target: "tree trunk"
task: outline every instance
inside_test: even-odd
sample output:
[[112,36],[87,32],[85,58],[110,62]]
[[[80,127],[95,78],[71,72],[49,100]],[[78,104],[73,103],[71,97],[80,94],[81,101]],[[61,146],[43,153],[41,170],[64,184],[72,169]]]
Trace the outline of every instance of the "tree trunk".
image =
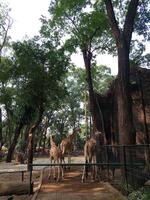
[[140,73],[138,76],[139,88],[141,100],[142,107],[142,111],[144,124],[144,142],[145,144],[149,144],[150,143],[149,136],[148,128],[146,116],[146,107],[144,97],[143,91],[142,80],[140,77]]
[[117,20],[116,19],[113,7],[112,1],[110,0],[105,0],[105,3],[108,17],[113,36],[114,36],[117,48],[118,54],[118,100],[117,98],[118,106],[118,114],[119,140],[121,144],[133,144],[135,141],[135,132],[133,124],[132,113],[132,109],[131,98],[129,88],[129,75],[130,71],[129,56],[130,45],[134,26],[134,21],[136,16],[138,4],[139,4],[139,0],[130,0],[129,3],[125,18],[125,21],[123,26],[123,30],[120,29],[118,25],[119,24]]
[[[119,24],[116,19],[112,2],[112,0],[105,0],[105,3],[108,17],[109,21],[116,44],[117,49],[118,53],[118,93],[117,97],[118,111],[118,120],[119,136],[119,140],[120,144],[126,145],[126,144],[130,145],[135,143],[135,131],[133,123],[132,104],[130,93],[129,84],[130,84],[129,79],[130,70],[129,57],[130,44],[131,42],[132,34],[134,26],[134,21],[136,16],[139,0],[130,0],[129,3],[126,14],[125,19],[125,21],[123,25],[123,30],[117,25]],[[128,148],[127,146],[126,151],[120,152],[120,156],[121,162],[126,163],[126,162],[131,164],[131,169],[132,169],[132,161],[133,159],[131,150],[132,150],[129,146]],[[131,171],[131,176],[128,178],[131,179],[131,184],[132,182],[133,174],[132,170]],[[125,172],[123,169],[122,172],[123,177],[125,177]],[[127,156],[124,156],[124,153],[126,153]],[[124,145],[123,148],[124,149]]]
[[2,128],[2,111],[0,107],[0,151],[3,145],[3,141]]
[[28,142],[29,131],[29,127],[28,124],[25,130],[24,137],[23,141],[24,139],[23,144],[21,150],[21,152],[25,153],[27,148]]
[[44,110],[42,105],[39,109],[39,115],[38,119],[34,125],[30,128],[29,133],[29,138],[28,153],[28,169],[29,171],[31,167],[31,169],[33,168],[29,165],[33,163],[33,155],[34,141],[34,133],[36,129],[42,120],[42,117]]
[[83,55],[86,71],[87,80],[88,86],[89,96],[90,106],[90,110],[93,122],[93,132],[95,132],[97,130],[101,131],[102,130],[101,123],[101,119],[99,115],[97,106],[96,101],[94,94],[92,78],[91,71],[91,62],[92,56],[91,52],[89,52],[83,51]]
[[11,145],[8,151],[7,158],[6,157],[6,162],[11,162],[14,151],[19,137],[21,129],[22,129],[24,125],[25,124],[21,121],[18,127],[16,128],[14,137]]
[[5,104],[5,108],[7,115],[7,140],[9,143],[9,147],[10,147],[12,140],[12,135],[13,137],[12,133],[14,130],[13,124],[12,123],[13,113],[9,107],[9,106],[6,102]]
[[[132,103],[130,92],[130,87],[129,76],[130,72],[129,57],[129,52],[124,40],[118,49],[118,66],[119,70],[118,75],[118,93],[117,97],[118,109],[118,117],[119,137],[119,143],[123,145],[130,145],[135,144],[136,136],[134,126],[133,124]],[[132,169],[133,163],[133,148],[129,146],[125,146],[123,153],[121,149],[120,154],[120,161],[125,164],[126,163],[130,164],[130,170],[131,176],[128,177],[128,181],[132,184],[134,183],[134,177],[133,175],[134,173]],[[125,181],[126,179],[126,174],[124,169],[122,169],[122,176]],[[125,154],[124,156],[124,152],[125,150]]]
[[88,112],[87,107],[87,102],[88,98],[87,91],[85,91],[85,100],[84,104],[85,108],[85,135],[87,139],[89,135],[89,131],[88,118],[88,114],[87,110]]
[[135,130],[133,125],[132,108],[132,102],[130,93],[129,78],[130,69],[129,60],[129,53],[128,49],[125,45],[125,41],[122,41],[122,43],[118,49],[118,66],[119,70],[118,75],[118,93],[117,97],[118,107],[118,118],[119,136],[119,140],[120,144],[134,144],[135,142]]
[[[140,74],[138,74],[138,75],[137,79],[138,77],[139,90],[141,99],[142,111],[143,118],[144,124],[144,144],[149,144],[149,135],[147,123],[146,116],[146,107],[144,97],[143,90],[142,81],[140,77]],[[144,153],[146,164],[149,165],[150,161],[150,150],[148,146],[144,148]]]
[[45,149],[46,141],[47,127],[48,129],[47,125],[46,125],[43,136],[43,146],[42,144],[43,150]]
[[6,162],[11,162],[13,153],[14,153],[15,148],[18,141],[18,140],[21,130],[23,127],[31,117],[32,110],[31,107],[26,107],[23,115],[20,120],[18,127],[16,128],[14,137],[9,149],[8,152],[6,160]]

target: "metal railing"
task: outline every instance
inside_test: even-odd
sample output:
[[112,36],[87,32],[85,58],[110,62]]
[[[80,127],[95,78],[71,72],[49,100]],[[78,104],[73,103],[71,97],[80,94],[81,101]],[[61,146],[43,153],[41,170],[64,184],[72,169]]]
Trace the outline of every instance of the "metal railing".
[[[121,173],[121,176],[123,176],[124,183],[126,184],[128,191],[128,186],[131,185],[134,187],[138,187],[138,181],[142,181],[150,179],[150,175],[148,172],[144,172],[144,170],[147,164],[146,156],[149,157],[150,155],[149,156],[150,145],[104,145],[99,149],[98,160],[97,158],[97,163],[60,163],[62,164],[54,163],[34,164],[30,164],[29,171],[30,171],[29,186],[29,194],[31,194],[32,190],[31,188],[32,184],[32,173],[33,167],[38,166],[42,167],[59,166],[65,167],[70,166],[68,167],[75,166],[98,166],[102,168],[102,169],[106,169],[109,172],[112,168],[119,169],[120,169]],[[107,177],[109,181],[109,173],[107,173]],[[144,154],[147,153],[148,155]]]

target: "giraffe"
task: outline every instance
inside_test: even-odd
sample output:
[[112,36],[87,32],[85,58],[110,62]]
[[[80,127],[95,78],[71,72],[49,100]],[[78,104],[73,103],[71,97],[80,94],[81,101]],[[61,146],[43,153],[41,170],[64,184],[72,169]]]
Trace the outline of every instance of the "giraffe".
[[[61,164],[62,162],[62,153],[60,147],[55,144],[54,140],[52,135],[50,135],[50,146],[51,144],[50,153],[50,162]],[[57,177],[57,181],[61,180],[60,179],[60,174],[61,176],[61,178],[62,180],[64,175],[63,168],[62,166],[57,166],[58,172]],[[54,173],[53,175],[55,180],[56,178],[56,168],[54,165]],[[50,179],[51,175],[52,167],[51,165],[48,178]]]
[[[91,136],[91,138],[87,140],[84,146],[84,151],[85,163],[95,163],[97,162],[97,158],[100,158],[102,155],[101,148],[100,148],[103,144],[104,146],[104,137],[102,133],[97,131],[96,131],[95,135]],[[98,172],[98,168],[96,166],[92,166],[91,168],[90,166],[91,172],[91,179],[92,183],[97,177],[99,180],[98,174],[99,176]],[[82,177],[82,182],[84,182],[85,178],[85,174],[87,179],[88,174],[86,174],[86,166],[84,166]]]
[[62,152],[63,162],[65,163],[64,157],[67,152],[68,155],[68,163],[71,163],[71,156],[70,154],[72,150],[73,146],[73,141],[77,133],[81,131],[81,129],[79,128],[75,128],[72,133],[73,134],[71,134],[66,138],[62,140],[60,144],[60,148]]

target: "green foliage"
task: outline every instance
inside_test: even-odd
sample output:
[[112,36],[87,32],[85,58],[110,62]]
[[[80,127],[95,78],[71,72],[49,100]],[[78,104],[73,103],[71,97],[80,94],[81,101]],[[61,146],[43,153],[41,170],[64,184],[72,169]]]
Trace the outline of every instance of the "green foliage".
[[92,67],[92,72],[93,82],[93,86],[96,93],[105,94],[108,90],[114,78],[111,74],[111,69],[106,66],[102,65],[98,66],[96,65]]
[[104,8],[102,7],[97,8],[95,4],[93,4],[89,1],[65,1],[60,0],[56,1],[52,1],[49,9],[51,16],[49,20],[47,20],[44,18],[42,19],[43,25],[41,29],[41,33],[45,36],[56,36],[57,40],[61,41],[59,45],[63,45],[65,40],[65,44],[64,48],[71,53],[76,52],[77,47],[79,47],[81,51],[85,50],[94,52],[100,50],[101,52],[105,52],[106,48],[113,50],[114,48],[112,44],[114,44],[112,38],[108,40],[108,36],[110,36],[108,21],[104,11]]
[[37,42],[33,40],[28,40],[30,41],[18,42],[13,44],[14,53],[15,53],[13,73],[14,79],[14,83],[18,90],[18,96],[20,96],[22,104],[34,105],[36,108],[41,103],[47,104],[50,101],[54,101],[58,99],[58,94],[61,95],[63,90],[62,78],[67,68],[68,63],[68,59],[64,55],[62,50],[55,50],[52,46],[48,48],[45,43],[41,45]]
[[[80,122],[82,118],[83,112],[81,105],[83,100],[82,101],[83,91],[83,82],[80,86],[79,79],[80,79],[79,76],[80,76],[76,69],[72,69],[74,70],[69,70],[69,71],[66,76],[65,81],[65,85],[67,92],[66,98],[61,102],[61,106],[59,107],[58,108],[53,115],[53,124],[57,129],[60,134],[61,131],[67,131],[71,128],[71,129],[79,125]],[[63,130],[62,130],[62,126],[63,126]]]
[[135,23],[135,30],[138,35],[143,35],[143,40],[146,41],[150,41],[150,4],[149,0],[141,0],[139,3],[138,12],[137,10],[137,15]]
[[140,188],[139,190],[133,191],[133,192],[129,194],[128,199],[131,200],[149,200],[150,198],[150,189],[148,188]]
[[86,4],[90,5],[90,1],[88,0],[78,0],[74,1],[62,0],[56,0],[58,1],[52,0],[49,8],[49,12],[52,13],[53,17],[55,20],[59,17],[63,17],[61,16],[68,14],[68,15],[72,15],[79,14],[77,13],[82,12],[80,11],[88,5]]
[[131,46],[131,50],[130,59],[131,63],[137,66],[148,67],[149,67],[150,63],[150,55],[149,53],[145,54],[144,51],[145,53],[145,44],[142,42],[137,41],[139,40],[134,40],[133,42],[132,40]]
[[3,57],[1,58],[0,71],[0,84],[6,84],[9,80],[10,82],[12,71],[12,62],[9,58]]
[[[12,44],[13,50],[13,56],[9,60],[2,58],[1,73],[0,72],[1,80],[0,84],[1,96],[1,104],[3,104],[6,111],[6,115],[5,118],[9,133],[6,135],[13,135],[14,129],[26,110],[30,110],[30,111],[24,120],[24,125],[30,123],[37,118],[38,114],[39,107],[42,106],[46,109],[53,109],[58,108],[66,94],[66,90],[64,84],[64,77],[66,72],[69,65],[69,58],[64,54],[64,50],[60,48],[55,48],[48,40],[45,42],[39,41],[37,37],[32,39],[20,42],[16,42]],[[3,133],[8,130],[3,127]]]
[[[150,4],[149,0],[140,0],[139,3],[137,10],[137,12],[134,24],[134,28],[133,32],[134,34],[134,38],[131,42],[130,58],[131,60],[134,64],[143,66],[148,67],[149,65],[149,56],[144,54],[145,48],[146,43],[145,42],[150,40]],[[125,0],[121,1],[117,0],[112,0],[113,7],[119,28],[119,29],[123,31],[125,22],[125,18],[128,10],[129,4],[132,1],[130,0]],[[136,40],[134,39],[137,38]]]
[[2,53],[2,49],[6,46],[8,45],[8,41],[9,39],[8,34],[8,30],[10,29],[12,24],[12,20],[10,16],[9,15],[10,9],[7,4],[2,1],[0,3],[0,57]]

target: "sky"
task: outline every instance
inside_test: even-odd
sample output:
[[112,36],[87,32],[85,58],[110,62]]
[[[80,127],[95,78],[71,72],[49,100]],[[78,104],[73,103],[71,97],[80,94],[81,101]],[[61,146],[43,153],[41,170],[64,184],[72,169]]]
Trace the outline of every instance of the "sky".
[[[10,14],[13,19],[13,24],[9,33],[13,41],[20,40],[21,40],[27,36],[30,38],[37,34],[40,29],[41,24],[39,18],[40,20],[41,15],[48,16],[48,9],[50,1],[51,0],[6,0],[4,1],[9,3],[8,4],[11,9],[11,10]],[[99,55],[97,59],[98,64],[102,64],[107,66],[110,67],[113,75],[117,74],[117,58],[110,55]],[[83,59],[81,55],[80,54],[76,55],[74,53],[71,58],[74,63],[79,67],[80,67],[84,66]]]

